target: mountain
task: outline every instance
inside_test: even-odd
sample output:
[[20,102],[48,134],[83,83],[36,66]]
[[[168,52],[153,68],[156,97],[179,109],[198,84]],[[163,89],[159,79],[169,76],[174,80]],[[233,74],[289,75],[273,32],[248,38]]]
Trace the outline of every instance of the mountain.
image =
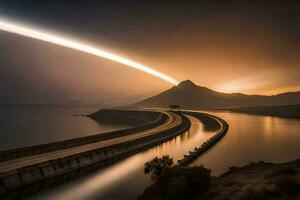
[[165,107],[174,104],[179,104],[182,108],[191,109],[217,109],[224,108],[247,107],[252,106],[275,105],[285,105],[300,104],[300,92],[293,92],[285,93],[277,95],[270,96],[256,95],[247,95],[239,93],[235,93],[229,94],[225,93],[217,92],[206,87],[198,86],[189,80],[186,80],[173,87],[159,94],[141,101],[133,105],[139,107]]

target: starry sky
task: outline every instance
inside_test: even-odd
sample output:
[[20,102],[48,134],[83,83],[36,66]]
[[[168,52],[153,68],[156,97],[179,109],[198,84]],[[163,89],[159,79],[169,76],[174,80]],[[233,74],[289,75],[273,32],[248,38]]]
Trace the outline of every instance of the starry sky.
[[[291,91],[300,91],[300,1],[225,1],[201,1],[189,0],[176,2],[167,0],[161,1],[132,0],[68,1],[0,0],[0,17],[30,25],[106,49],[144,64],[169,75],[179,80],[189,79],[198,84],[221,92],[271,95]],[[76,51],[17,35],[0,31],[0,103],[57,103],[73,100],[88,102],[96,102],[109,101],[113,99],[137,99],[153,95],[172,86],[168,83],[139,71],[99,58]]]

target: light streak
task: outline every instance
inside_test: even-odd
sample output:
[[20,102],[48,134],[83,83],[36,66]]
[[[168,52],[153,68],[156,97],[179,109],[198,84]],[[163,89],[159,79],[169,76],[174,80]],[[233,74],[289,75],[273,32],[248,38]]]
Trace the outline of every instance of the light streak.
[[110,52],[81,43],[67,38],[52,34],[42,31],[40,31],[35,28],[29,28],[22,25],[10,22],[9,21],[0,19],[0,30],[8,32],[43,41],[70,48],[73,49],[90,54],[103,58],[114,61],[147,73],[159,78],[172,84],[177,86],[178,81],[171,77],[163,73],[153,69],[149,67],[128,59],[114,54]]

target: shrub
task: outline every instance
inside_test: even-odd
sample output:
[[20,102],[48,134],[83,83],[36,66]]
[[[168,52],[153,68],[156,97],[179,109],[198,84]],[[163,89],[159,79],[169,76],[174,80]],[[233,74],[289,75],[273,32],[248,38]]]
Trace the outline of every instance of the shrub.
[[161,178],[159,182],[160,187],[164,194],[167,199],[193,199],[197,196],[201,196],[208,190],[211,185],[211,181],[210,170],[202,166],[187,167],[189,168],[181,167],[169,168]]
[[144,173],[146,174],[151,173],[151,180],[154,181],[160,179],[164,174],[166,170],[166,169],[170,168],[173,164],[173,157],[172,159],[169,155],[165,155],[160,158],[156,157],[150,161],[146,163],[145,162],[144,169]]
[[222,175],[229,175],[237,171],[239,168],[235,166],[232,166],[228,168],[228,170]]

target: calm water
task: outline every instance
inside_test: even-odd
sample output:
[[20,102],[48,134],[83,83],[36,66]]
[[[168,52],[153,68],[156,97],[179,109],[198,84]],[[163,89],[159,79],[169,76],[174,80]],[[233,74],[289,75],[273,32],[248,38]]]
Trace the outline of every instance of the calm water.
[[76,116],[74,115],[89,114],[99,110],[99,107],[88,107],[54,106],[0,106],[0,150],[10,149],[14,148],[51,142],[74,138],[98,133],[108,131],[124,128],[124,126],[115,126],[100,124],[95,121],[83,116]]
[[247,164],[253,161],[260,161],[260,160],[278,163],[279,162],[286,162],[300,158],[300,119],[289,119],[265,116],[261,116],[224,112],[212,112],[211,114],[218,116],[226,120],[229,124],[229,130],[225,137],[215,146],[193,163],[196,164],[203,164],[212,170],[213,174],[217,175],[223,172],[231,166],[239,166]]
[[[274,117],[261,116],[224,112],[213,112],[211,113],[224,119],[229,123],[229,130],[225,137],[215,146],[196,160],[193,164],[202,164],[211,169],[213,174],[217,175],[224,172],[227,168],[234,165],[237,166],[247,164],[252,161],[257,161],[261,160],[273,162],[284,162],[300,158],[300,119],[286,119]],[[156,147],[130,157],[107,168],[92,174],[62,185],[39,194],[29,199],[64,200],[103,200],[136,199],[150,183],[150,177],[143,174],[143,164],[156,156],[169,154],[173,157],[175,161],[180,158],[190,150],[201,144],[214,134],[213,132],[204,132],[202,124],[195,119],[191,117],[192,125],[191,129],[187,132],[177,137],[170,141]],[[87,134],[93,131],[83,131],[88,129],[96,131],[97,124],[91,125],[87,127],[83,124],[76,126],[82,130],[81,134]],[[95,122],[87,122],[92,124]]]
[[97,172],[88,176],[78,179],[74,181],[57,187],[29,199],[65,200],[118,200],[136,199],[151,182],[149,176],[143,174],[143,164],[156,156],[160,156],[165,154],[169,154],[176,160],[183,157],[183,155],[188,153],[188,151],[201,144],[214,134],[214,132],[205,132],[201,123],[197,119],[190,117],[192,124],[191,129],[183,134],[161,145],[130,157],[106,169]]

